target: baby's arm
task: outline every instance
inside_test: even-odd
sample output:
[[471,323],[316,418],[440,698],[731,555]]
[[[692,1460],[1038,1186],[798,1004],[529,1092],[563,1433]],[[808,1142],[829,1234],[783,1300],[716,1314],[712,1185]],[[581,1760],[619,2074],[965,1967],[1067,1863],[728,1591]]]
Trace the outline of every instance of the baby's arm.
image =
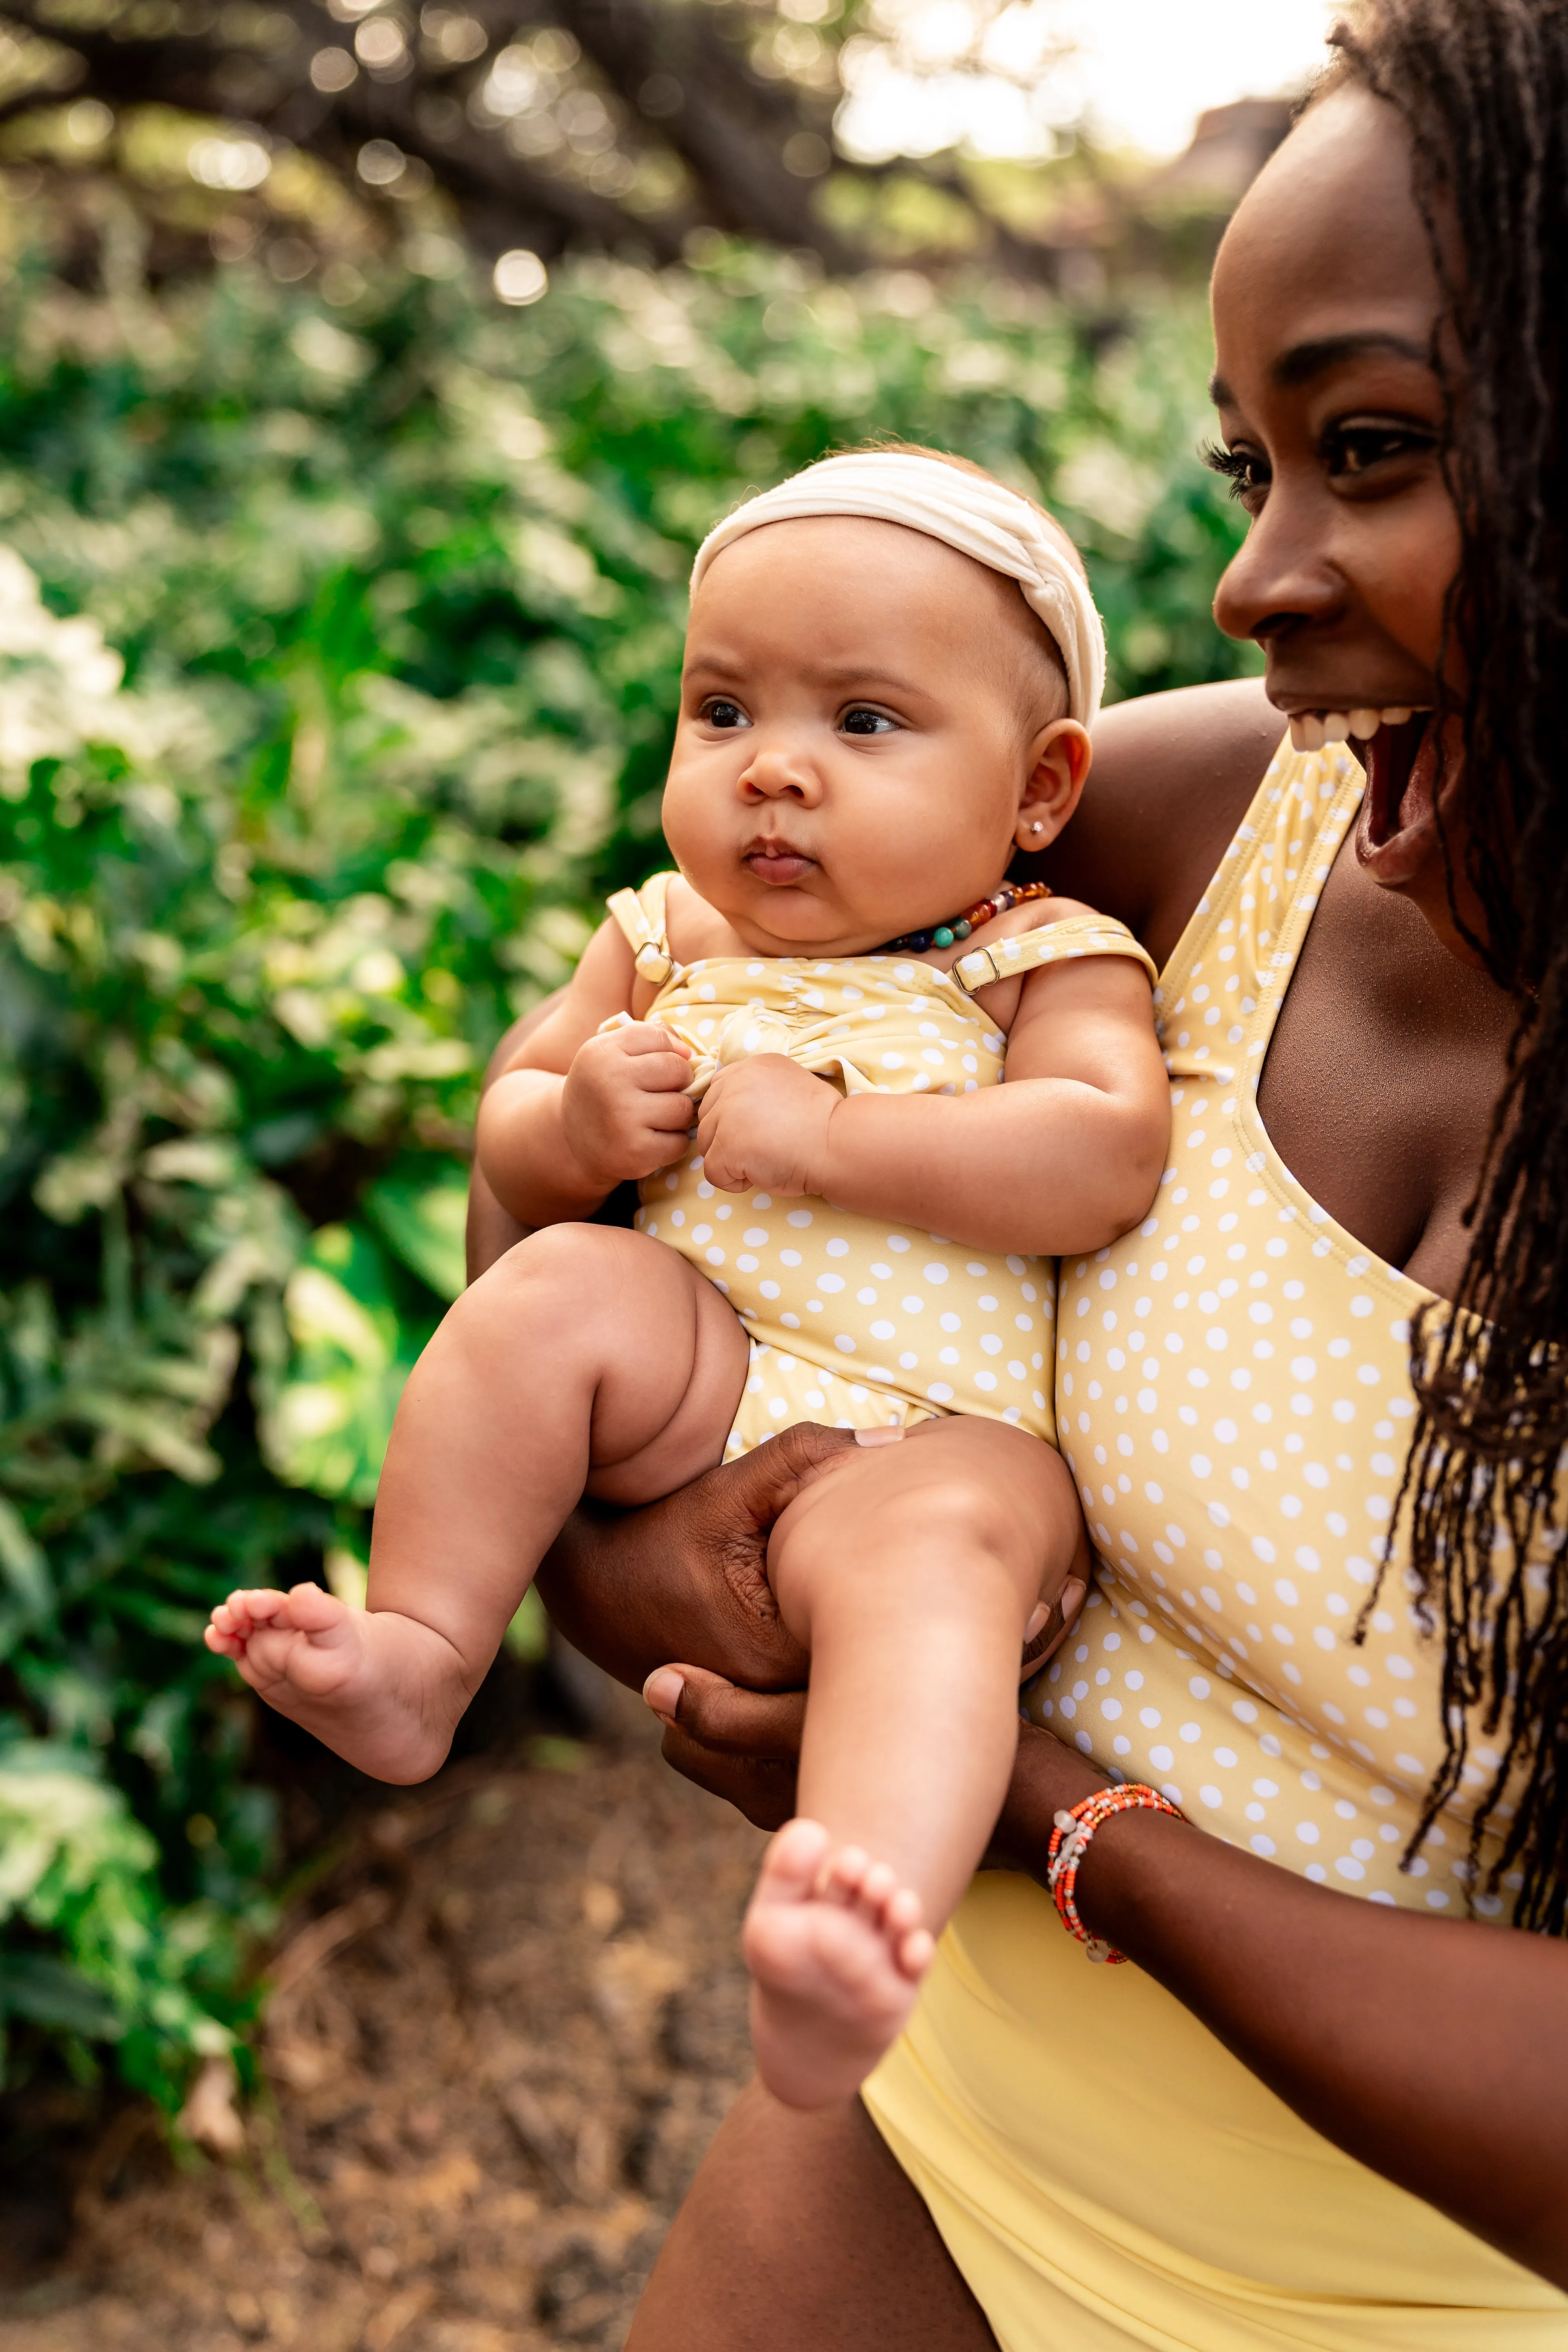
[[636,1022],[601,1037],[601,1024],[631,1006],[636,978],[631,948],[617,926],[606,921],[592,940],[562,1001],[531,1035],[487,1092],[480,1108],[477,1139],[479,1164],[498,1202],[514,1217],[531,1227],[579,1220],[592,1213],[619,1181],[649,1174],[676,1158],[690,1123],[689,1061],[686,1049],[658,1025]]
[[819,1194],[845,1209],[890,1217],[984,1249],[1056,1255],[1097,1249],[1114,1240],[1145,1214],[1157,1189],[1170,1133],[1169,1085],[1152,1024],[1149,981],[1130,957],[1068,959],[998,986],[1019,993],[1008,1041],[1005,1084],[963,1096],[855,1094],[846,1097],[779,1055],[727,1067],[706,1095],[698,1133],[706,1175],[718,1188]]

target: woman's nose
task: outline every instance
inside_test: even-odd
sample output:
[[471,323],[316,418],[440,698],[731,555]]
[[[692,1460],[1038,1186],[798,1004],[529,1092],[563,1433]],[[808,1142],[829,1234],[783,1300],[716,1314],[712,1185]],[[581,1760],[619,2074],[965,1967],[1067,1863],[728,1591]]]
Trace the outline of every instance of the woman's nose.
[[1233,638],[1252,640],[1266,645],[1298,625],[1331,621],[1343,607],[1344,583],[1324,553],[1322,530],[1313,529],[1300,502],[1276,487],[1251,525],[1247,539],[1224,572],[1215,593],[1213,609],[1217,626]]
[[821,799],[821,779],[816,764],[800,746],[784,738],[758,741],[738,783],[743,798],[763,800],[791,799],[803,805],[814,805]]

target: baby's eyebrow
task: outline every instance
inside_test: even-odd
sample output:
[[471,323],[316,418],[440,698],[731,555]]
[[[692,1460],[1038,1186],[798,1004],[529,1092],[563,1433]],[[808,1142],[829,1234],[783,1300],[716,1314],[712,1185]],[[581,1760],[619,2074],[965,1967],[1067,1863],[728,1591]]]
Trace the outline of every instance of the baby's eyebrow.
[[854,665],[825,665],[814,667],[807,674],[828,685],[846,686],[884,686],[903,694],[925,694],[928,690],[921,688],[911,679],[900,673],[869,666]]
[[[931,691],[904,674],[868,664],[809,664],[802,674],[812,682],[837,688],[887,689],[904,697],[931,701]],[[704,649],[689,654],[683,674],[688,682],[696,677],[707,677],[728,683],[738,682],[752,675],[752,667],[734,655]]]

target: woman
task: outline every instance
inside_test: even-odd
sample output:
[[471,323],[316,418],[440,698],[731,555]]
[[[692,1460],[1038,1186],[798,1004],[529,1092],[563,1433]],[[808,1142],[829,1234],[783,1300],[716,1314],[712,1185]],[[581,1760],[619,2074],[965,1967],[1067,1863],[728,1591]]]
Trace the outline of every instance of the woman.
[[[1374,0],[1337,73],[1237,211],[1215,272],[1220,457],[1255,521],[1215,604],[1220,625],[1267,647],[1268,707],[1256,688],[1201,689],[1108,714],[1090,791],[1051,877],[1130,922],[1159,961],[1175,1107],[1173,1175],[1143,1232],[1062,1272],[1057,1410],[1099,1556],[1089,1602],[1035,1696],[987,1873],[949,1931],[910,2032],[852,2108],[804,2116],[745,2094],[700,2169],[633,2327],[631,2352],[871,2345],[1029,2352],[1568,2346],[1568,1846],[1561,1703],[1568,1617],[1552,1517],[1568,1259],[1568,1027],[1563,624],[1562,257],[1568,248],[1568,12],[1560,0]],[[670,1759],[770,1823],[788,1813],[800,1667],[776,1633],[759,1565],[767,1523],[804,1476],[833,1475],[849,1507],[876,1513],[879,1462],[834,1433],[801,1431],[632,1520],[578,1520],[548,1580],[549,1604],[574,1638],[630,1680],[673,1649],[695,1662],[649,1677]],[[1115,1770],[1170,1787],[1190,1821],[1135,1811],[1099,1832],[1078,1884],[1082,1918],[1138,1966],[1090,1969],[1040,1892],[1053,1820]],[[1343,748],[1271,759],[1282,710],[1310,744],[1356,713],[1371,782]]]

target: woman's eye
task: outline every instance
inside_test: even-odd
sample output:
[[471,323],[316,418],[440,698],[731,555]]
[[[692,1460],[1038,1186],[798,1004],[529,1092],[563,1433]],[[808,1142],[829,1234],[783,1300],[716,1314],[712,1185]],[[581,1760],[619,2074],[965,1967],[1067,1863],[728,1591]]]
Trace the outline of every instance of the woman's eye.
[[1228,479],[1231,497],[1253,512],[1261,503],[1271,478],[1268,464],[1259,453],[1245,447],[1231,448],[1211,443],[1201,451],[1206,467]]
[[701,716],[710,726],[721,730],[745,728],[750,723],[746,714],[737,703],[723,698],[714,698],[703,706]]
[[840,723],[843,731],[852,735],[868,736],[896,730],[896,722],[887,714],[869,708],[857,706],[846,711]]
[[1398,459],[1429,454],[1436,446],[1436,436],[1430,432],[1405,423],[1336,425],[1325,435],[1322,446],[1323,459],[1331,478],[1353,478],[1370,474],[1375,467]]

